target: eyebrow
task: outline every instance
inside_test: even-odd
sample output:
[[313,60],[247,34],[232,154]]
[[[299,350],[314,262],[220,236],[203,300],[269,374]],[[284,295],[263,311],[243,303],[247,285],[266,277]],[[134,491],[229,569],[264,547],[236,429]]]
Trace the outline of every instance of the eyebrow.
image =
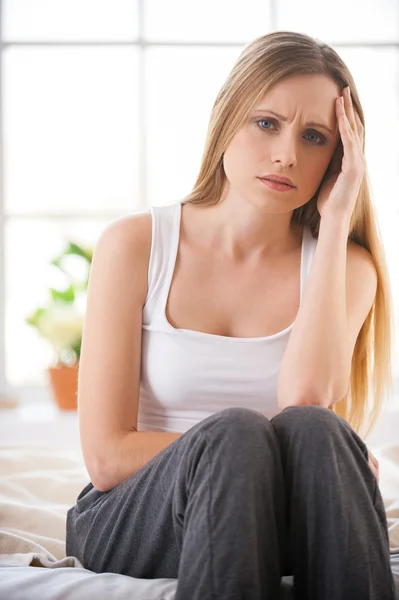
[[[257,113],[264,113],[266,112],[270,113],[274,115],[283,121],[287,121],[287,117],[285,117],[269,109],[263,108],[265,109],[259,109],[254,112]],[[334,135],[334,133],[327,125],[315,122],[308,122],[305,127],[310,126],[322,128],[326,130],[333,135]]]

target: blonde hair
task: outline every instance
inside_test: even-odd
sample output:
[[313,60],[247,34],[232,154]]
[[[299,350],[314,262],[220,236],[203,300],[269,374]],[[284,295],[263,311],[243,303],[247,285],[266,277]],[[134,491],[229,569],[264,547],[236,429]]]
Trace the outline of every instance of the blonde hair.
[[[192,191],[182,202],[209,206],[219,203],[226,178],[223,166],[223,155],[233,137],[245,123],[252,109],[276,83],[289,76],[314,74],[325,75],[337,83],[342,89],[349,85],[354,107],[364,127],[364,115],[355,83],[348,68],[335,50],[325,43],[301,33],[284,31],[277,31],[258,38],[244,48],[217,96],[212,109],[199,173]],[[392,391],[392,342],[394,326],[390,283],[381,235],[372,203],[369,177],[366,169],[351,219],[348,239],[367,249],[373,258],[378,278],[376,297],[372,307],[358,335],[352,358],[350,383],[347,395],[329,408],[344,418],[358,434],[367,437],[384,408],[384,397],[388,398]],[[307,203],[292,212],[292,220],[310,227],[313,237],[318,238],[320,218],[317,208],[317,192]]]

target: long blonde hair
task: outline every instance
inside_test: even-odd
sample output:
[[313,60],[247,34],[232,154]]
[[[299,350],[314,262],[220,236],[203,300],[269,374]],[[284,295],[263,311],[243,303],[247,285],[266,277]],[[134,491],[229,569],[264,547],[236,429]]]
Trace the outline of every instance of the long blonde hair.
[[[342,89],[349,85],[354,107],[364,127],[364,115],[356,86],[350,71],[338,54],[327,44],[301,33],[284,31],[277,31],[258,38],[244,48],[219,92],[212,108],[199,174],[191,193],[182,202],[211,206],[219,202],[226,178],[223,166],[223,155],[233,137],[245,123],[252,109],[277,82],[292,75],[322,74],[334,80]],[[358,335],[352,359],[350,385],[347,395],[329,408],[344,418],[358,434],[367,437],[384,408],[384,401],[392,392],[392,346],[394,325],[390,281],[381,235],[372,203],[369,177],[366,169],[351,220],[348,239],[367,249],[373,258],[378,277],[376,297],[372,307]],[[320,216],[316,207],[318,191],[307,203],[292,212],[292,220],[309,226],[314,238],[318,237]]]

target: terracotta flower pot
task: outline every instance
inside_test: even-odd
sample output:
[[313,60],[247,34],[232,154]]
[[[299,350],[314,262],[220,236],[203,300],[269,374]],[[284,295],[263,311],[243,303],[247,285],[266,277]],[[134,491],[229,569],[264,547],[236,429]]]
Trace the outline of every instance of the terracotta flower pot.
[[71,366],[62,365],[58,367],[50,367],[48,370],[52,392],[56,403],[61,410],[77,410],[77,399],[78,377],[79,364]]

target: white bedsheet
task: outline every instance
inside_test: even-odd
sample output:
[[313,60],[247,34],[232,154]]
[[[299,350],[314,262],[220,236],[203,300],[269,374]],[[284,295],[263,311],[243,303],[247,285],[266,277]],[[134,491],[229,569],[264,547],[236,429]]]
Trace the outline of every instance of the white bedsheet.
[[[86,600],[91,594],[95,594],[96,600],[123,599],[133,598],[137,600],[173,600],[177,583],[175,579],[144,580],[110,573],[96,574],[84,569],[75,557],[65,557],[65,539],[66,511],[74,504],[79,493],[90,480],[80,451],[41,447],[0,447],[0,598],[10,600],[27,600],[33,598],[44,600]],[[388,444],[372,451],[380,463],[380,487],[387,513],[391,553],[399,554],[399,441],[398,444]],[[39,570],[22,568],[23,566],[45,567]],[[57,569],[57,580],[54,586],[54,569]]]
[[[112,573],[95,573],[83,568],[76,557],[65,557],[66,512],[75,503],[77,495],[90,480],[79,451],[27,446],[21,447],[0,447],[0,600],[86,600],[91,597],[101,600],[174,600],[177,583],[177,579],[140,579]],[[45,567],[39,569],[31,567]]]

